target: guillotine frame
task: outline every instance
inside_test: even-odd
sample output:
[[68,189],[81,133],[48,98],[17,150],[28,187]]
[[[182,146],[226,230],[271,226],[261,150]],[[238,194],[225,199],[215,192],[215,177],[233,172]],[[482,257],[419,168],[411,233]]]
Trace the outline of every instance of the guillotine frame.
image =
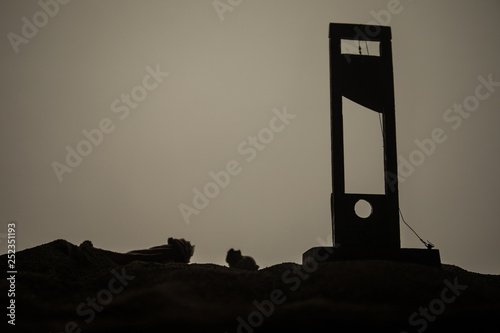
[[[331,201],[334,241],[335,245],[348,246],[378,247],[396,249],[400,248],[399,212],[398,195],[397,172],[396,134],[394,92],[390,27],[341,24],[330,24],[330,73],[332,165],[332,192]],[[380,114],[382,121],[382,130],[384,162],[384,182],[385,194],[355,193],[346,193],[345,180],[343,104],[343,97]],[[343,54],[341,48],[341,40],[379,42],[379,55]],[[359,199],[367,201],[371,207],[371,214],[364,218],[357,215],[354,208]]]
[[[394,90],[392,57],[392,36],[390,27],[380,26],[330,23],[329,30],[330,74],[330,92],[332,186],[331,205],[334,247],[314,247],[303,254],[303,263],[312,260],[321,261],[344,260],[364,260],[375,259],[417,263],[436,266],[441,266],[439,251],[435,249],[400,249],[400,242],[398,184]],[[380,115],[382,126],[384,169],[384,194],[362,193],[346,193],[345,177],[343,104],[344,97]],[[376,55],[348,54],[342,52],[341,41],[378,42],[380,52]],[[355,210],[355,204],[361,200],[368,201],[372,212],[366,217],[360,217]]]

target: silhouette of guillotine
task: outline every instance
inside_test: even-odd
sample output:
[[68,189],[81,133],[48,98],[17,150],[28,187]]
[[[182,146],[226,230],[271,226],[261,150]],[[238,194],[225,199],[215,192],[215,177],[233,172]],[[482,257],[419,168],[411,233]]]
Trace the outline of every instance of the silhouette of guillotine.
[[[433,249],[400,249],[399,206],[398,199],[396,133],[394,91],[391,40],[391,28],[382,26],[343,24],[331,23],[329,27],[331,119],[332,177],[332,189],[331,204],[334,247],[314,247],[303,254],[303,264],[310,260],[323,261],[346,260],[385,260],[416,263],[437,266],[441,266],[439,250]],[[362,106],[380,114],[384,156],[385,194],[346,193],[345,183],[343,105],[344,97]],[[361,43],[378,42],[379,51],[377,55],[343,54],[341,48],[342,41],[348,41]],[[360,200],[368,203],[372,210],[368,217],[359,217],[355,210],[355,206]]]

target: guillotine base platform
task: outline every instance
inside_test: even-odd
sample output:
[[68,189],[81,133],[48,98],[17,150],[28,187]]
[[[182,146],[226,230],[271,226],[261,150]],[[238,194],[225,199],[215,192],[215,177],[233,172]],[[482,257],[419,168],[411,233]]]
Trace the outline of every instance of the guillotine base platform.
[[365,260],[381,260],[419,264],[438,267],[441,267],[441,263],[439,250],[435,249],[415,249],[409,248],[397,249],[353,247],[314,247],[305,252],[303,256],[302,264],[305,265],[312,261],[321,262],[342,261]]

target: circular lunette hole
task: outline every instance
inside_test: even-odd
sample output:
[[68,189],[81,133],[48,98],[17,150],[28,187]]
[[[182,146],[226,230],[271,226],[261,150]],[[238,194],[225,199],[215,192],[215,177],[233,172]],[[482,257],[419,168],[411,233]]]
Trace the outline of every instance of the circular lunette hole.
[[373,210],[371,204],[367,201],[363,199],[359,199],[356,203],[354,207],[354,210],[357,216],[361,218],[367,218],[371,215]]

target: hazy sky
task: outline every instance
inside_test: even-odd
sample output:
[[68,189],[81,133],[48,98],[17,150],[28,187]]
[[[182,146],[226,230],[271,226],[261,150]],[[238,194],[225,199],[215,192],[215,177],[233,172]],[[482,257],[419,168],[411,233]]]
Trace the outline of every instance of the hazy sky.
[[[0,56],[2,61],[0,130],[1,140],[0,206],[1,236],[5,237],[7,221],[16,220],[19,251],[60,238],[79,244],[88,238],[98,247],[121,252],[163,244],[168,237],[186,238],[197,246],[191,262],[223,264],[227,250],[232,247],[254,257],[261,267],[287,261],[300,262],[303,251],[331,240],[330,195],[331,189],[329,103],[328,27],[330,22],[391,25],[392,31],[398,149],[401,171],[400,206],[407,222],[426,240],[430,240],[441,252],[442,261],[476,272],[500,274],[499,207],[500,171],[500,66],[500,2],[496,0],[342,1],[258,0],[72,1],[54,0],[28,1],[0,1]],[[424,247],[406,226],[401,224],[401,247]],[[377,134],[353,121],[350,130],[367,136],[358,142],[370,142]],[[360,176],[347,175],[354,189],[370,185]],[[352,156],[352,166],[365,166],[367,162]],[[209,193],[204,201],[197,191]],[[354,174],[364,171],[350,168]]]

